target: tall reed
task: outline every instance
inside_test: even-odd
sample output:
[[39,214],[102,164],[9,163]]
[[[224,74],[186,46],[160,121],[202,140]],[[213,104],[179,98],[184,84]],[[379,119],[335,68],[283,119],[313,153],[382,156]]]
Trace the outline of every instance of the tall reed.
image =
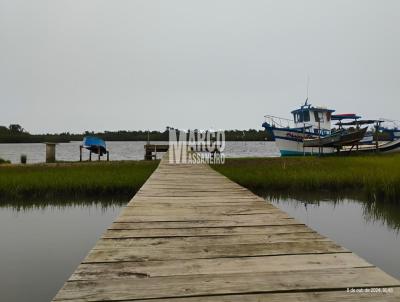
[[284,158],[255,158],[227,159],[225,165],[215,165],[212,167],[234,181],[254,191],[294,193],[321,192],[334,192],[344,194],[360,194],[369,199],[400,202],[400,155],[382,155],[335,157],[306,157]]
[[90,198],[123,195],[131,198],[151,174],[157,166],[158,162],[154,161],[129,161],[131,162],[70,163],[66,163],[51,165],[42,164],[30,165],[8,165],[0,167],[0,200],[13,200],[54,199],[83,198],[88,197]]

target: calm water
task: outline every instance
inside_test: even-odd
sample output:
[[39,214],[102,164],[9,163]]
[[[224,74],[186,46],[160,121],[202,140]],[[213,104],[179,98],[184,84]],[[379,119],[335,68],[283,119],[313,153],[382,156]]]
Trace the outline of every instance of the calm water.
[[[1,301],[14,302],[37,302],[50,301],[105,230],[117,216],[121,208],[121,202],[106,205],[78,203],[68,206],[52,206],[47,202],[41,207],[29,207],[21,210],[20,205],[0,207],[0,281]],[[295,200],[280,200],[273,203],[319,232],[325,235],[396,277],[400,279],[400,242],[399,238],[400,220],[400,207],[380,208],[368,207],[367,204],[352,200],[345,200],[341,202],[326,201],[308,204]]]
[[[33,302],[50,301],[98,239],[119,213],[123,202],[94,203],[77,201],[64,206],[59,206],[62,202],[57,203],[45,202],[36,207],[31,205],[25,208],[20,206],[28,203],[9,203],[0,205],[0,285],[1,301],[14,302],[28,301]],[[292,199],[274,200],[274,204],[322,234],[327,236],[395,277],[400,278],[400,206],[378,205],[348,199],[338,202],[330,200],[311,203]],[[273,142],[227,142],[225,153],[227,157],[266,156],[280,156]],[[0,144],[0,157],[19,163],[20,154],[27,154],[29,163],[44,162],[45,150],[44,144]],[[143,146],[145,142],[109,142],[108,146],[112,160],[135,160],[143,158]],[[67,161],[79,160],[79,142],[57,145],[57,159]]]
[[50,301],[96,242],[104,231],[118,215],[121,208],[120,202],[114,205],[103,206],[94,204],[87,204],[61,207],[53,206],[46,206],[42,208],[30,208],[23,210],[11,207],[0,207],[0,237],[1,241],[0,248],[0,300],[6,302],[39,302]]
[[302,201],[291,199],[284,200],[276,200],[272,202],[293,217],[309,226],[313,229],[326,236],[370,262],[383,270],[393,276],[400,279],[400,206],[376,204],[363,202],[347,199],[337,202],[327,200],[318,202],[309,203]]
[[[266,142],[226,142],[225,153],[226,157],[264,157],[281,156],[274,142]],[[21,154],[27,154],[28,163],[39,163],[45,161],[45,144],[0,144],[0,158],[9,160],[14,163],[19,163]],[[142,160],[144,157],[144,144],[147,142],[107,142],[107,147],[110,152],[110,160]],[[56,146],[56,159],[62,161],[79,161],[79,146],[82,142],[73,142],[69,143],[61,143]],[[88,158],[88,152],[84,152],[84,159]],[[168,142],[155,142],[161,144],[168,144]]]

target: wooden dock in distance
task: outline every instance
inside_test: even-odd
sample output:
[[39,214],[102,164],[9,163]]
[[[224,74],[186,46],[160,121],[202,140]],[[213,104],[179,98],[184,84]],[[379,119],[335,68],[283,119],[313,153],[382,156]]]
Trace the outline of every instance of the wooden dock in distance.
[[[400,282],[349,251],[297,221],[261,198],[219,174],[206,165],[170,165],[164,158],[156,170],[97,243],[56,296],[53,301],[110,301],[203,302],[281,301],[286,302],[329,301],[400,301]],[[347,293],[347,288],[362,289],[364,293]]]
[[145,153],[144,159],[146,160],[150,160],[157,159],[157,153],[163,152],[167,152],[169,148],[169,145],[167,144],[152,144],[148,143],[144,145]]

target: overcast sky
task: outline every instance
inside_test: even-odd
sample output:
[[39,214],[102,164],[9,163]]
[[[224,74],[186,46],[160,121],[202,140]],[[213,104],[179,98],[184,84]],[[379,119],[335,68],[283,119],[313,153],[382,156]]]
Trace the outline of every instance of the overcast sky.
[[400,119],[400,1],[349,1],[312,1],[198,0],[108,0],[0,0],[0,126],[18,122],[31,133],[94,130],[164,129],[167,125],[179,128],[196,128],[235,129],[260,128],[265,114],[289,117],[289,112],[303,103],[306,97],[307,75],[311,78],[309,97],[312,104],[328,106],[342,113],[356,112],[367,118],[382,117]]

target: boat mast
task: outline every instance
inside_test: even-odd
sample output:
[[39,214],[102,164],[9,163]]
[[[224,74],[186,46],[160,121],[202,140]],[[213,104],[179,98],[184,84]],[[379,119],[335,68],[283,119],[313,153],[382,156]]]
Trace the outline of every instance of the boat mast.
[[307,75],[307,81],[306,98],[305,105],[301,107],[302,111],[301,112],[303,119],[303,155],[304,157],[306,153],[305,152],[304,142],[305,136],[305,125],[304,116],[304,112],[303,108],[308,105],[309,93],[309,86],[310,78],[308,74]]

